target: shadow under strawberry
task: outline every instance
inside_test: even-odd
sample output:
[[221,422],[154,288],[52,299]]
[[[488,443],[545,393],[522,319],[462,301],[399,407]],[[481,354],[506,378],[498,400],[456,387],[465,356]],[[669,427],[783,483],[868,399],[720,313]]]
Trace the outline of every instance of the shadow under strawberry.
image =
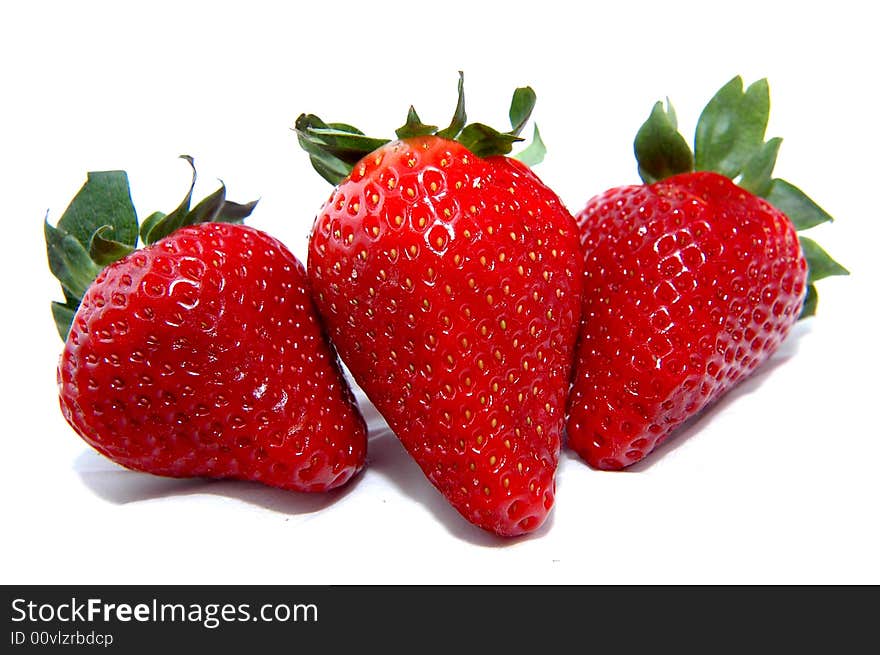
[[290,491],[264,485],[256,482],[229,480],[215,480],[204,478],[167,478],[129,470],[113,464],[92,450],[85,450],[74,460],[73,467],[83,484],[99,497],[112,504],[121,505],[177,496],[210,495],[235,499],[282,514],[293,515],[309,514],[321,511],[343,499],[358,485],[364,475],[357,475],[347,485],[321,494]]

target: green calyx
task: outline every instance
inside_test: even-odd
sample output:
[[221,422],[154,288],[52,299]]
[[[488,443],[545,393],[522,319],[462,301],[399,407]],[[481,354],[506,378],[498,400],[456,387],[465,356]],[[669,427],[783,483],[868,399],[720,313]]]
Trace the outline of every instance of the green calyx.
[[[710,171],[724,175],[749,192],[764,199],[788,216],[798,232],[833,220],[831,216],[796,186],[780,178],[773,177],[773,171],[782,139],[777,137],[764,141],[770,107],[769,86],[765,78],[744,89],[742,77],[737,76],[724,85],[713,97],[702,111],[697,124],[693,151],[678,130],[675,112],[669,100],[655,104],[648,119],[639,130],[633,143],[640,177],[648,184],[679,174],[696,171]],[[813,240],[800,236],[801,249],[809,267],[808,287],[801,318],[815,315],[818,298],[814,282],[825,277],[850,274]]]
[[[463,73],[459,71],[458,96],[452,120],[446,128],[423,124],[414,107],[410,106],[405,124],[394,131],[399,140],[422,136],[434,136],[457,141],[479,157],[510,154],[515,144],[524,140],[519,136],[529,119],[536,101],[535,92],[529,87],[518,88],[514,91],[509,111],[511,130],[502,132],[481,123],[468,123],[465,107]],[[355,164],[365,156],[391,140],[369,137],[353,126],[343,123],[326,123],[314,114],[302,114],[296,119],[294,127],[300,146],[308,153],[313,167],[326,180],[335,186],[349,175]],[[546,149],[535,125],[532,143],[514,157],[529,166],[535,166],[543,160]]]
[[65,301],[52,301],[52,311],[59,335],[66,340],[75,313],[85,292],[103,268],[137,249],[139,238],[143,245],[152,244],[182,227],[207,222],[239,223],[253,211],[257,200],[243,205],[225,200],[226,189],[221,180],[221,187],[191,208],[192,194],[196,179],[196,171],[192,157],[182,155],[192,169],[192,180],[185,198],[171,213],[154,212],[139,224],[131,196],[127,173],[123,171],[89,172],[85,183],[54,227],[44,220],[44,231],[50,270],[61,284]]

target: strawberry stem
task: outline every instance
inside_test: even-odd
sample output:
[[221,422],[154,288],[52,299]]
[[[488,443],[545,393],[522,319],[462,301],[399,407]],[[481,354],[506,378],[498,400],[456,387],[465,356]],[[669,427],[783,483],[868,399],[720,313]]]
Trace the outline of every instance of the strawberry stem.
[[[482,123],[467,123],[464,92],[463,73],[459,72],[457,103],[450,124],[441,130],[436,126],[423,124],[414,107],[410,106],[405,124],[394,132],[399,140],[421,136],[434,136],[457,141],[480,157],[510,154],[514,143],[524,141],[519,135],[529,120],[536,102],[536,93],[529,87],[521,87],[514,91],[509,110],[511,129],[504,133]],[[369,137],[353,126],[342,123],[326,123],[314,114],[302,114],[296,119],[293,129],[296,133],[299,144],[309,155],[311,163],[318,174],[333,185],[339,184],[361,159],[391,140]],[[524,150],[531,166],[542,160],[546,150],[536,131],[537,140]]]
[[459,76],[457,90],[457,102],[451,122],[447,128],[437,133],[439,137],[452,140],[460,133],[467,123],[467,117],[465,107],[464,84],[463,72],[459,70]]

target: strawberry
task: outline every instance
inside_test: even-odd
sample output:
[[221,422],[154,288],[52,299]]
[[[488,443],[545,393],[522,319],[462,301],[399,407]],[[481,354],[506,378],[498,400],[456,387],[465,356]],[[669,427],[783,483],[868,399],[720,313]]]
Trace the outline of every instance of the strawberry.
[[592,199],[577,216],[585,258],[582,324],[567,427],[569,445],[594,468],[619,469],[641,460],[688,419],[707,407],[772,356],[798,319],[815,313],[817,295],[813,283],[822,277],[847,273],[814,242],[795,232],[832,219],[793,184],[771,177],[781,139],[764,140],[769,108],[769,90],[765,79],[744,90],[739,76],[723,87],[706,107],[698,121],[694,153],[677,130],[674,109],[658,103],[634,140],[643,185],[614,188]]
[[[498,535],[511,536],[533,531],[544,522],[554,502],[555,478],[579,313],[581,267],[576,224],[556,195],[522,162],[506,157],[533,108],[535,96],[530,87],[516,90],[510,109],[512,130],[504,134],[478,123],[466,125],[462,82],[452,125],[443,130],[422,124],[413,108],[396,141],[370,139],[346,124],[327,124],[312,115],[301,115],[295,124],[301,144],[310,154],[316,170],[337,186],[316,218],[310,240],[308,266],[317,306],[344,363],[430,481],[469,522]],[[543,155],[537,129],[535,142],[520,155],[534,163]]]
[[125,172],[94,172],[55,227],[45,226],[50,266],[62,284],[67,302],[52,304],[60,334],[66,340],[58,371],[61,410],[69,423],[89,445],[126,468],[172,477],[236,478],[299,491],[324,491],[344,484],[363,466],[367,431],[314,311],[304,268],[279,241],[256,229],[237,224],[254,206],[225,202],[225,186],[190,210],[191,191],[174,213],[150,215],[139,228],[146,247],[134,250],[138,229]]

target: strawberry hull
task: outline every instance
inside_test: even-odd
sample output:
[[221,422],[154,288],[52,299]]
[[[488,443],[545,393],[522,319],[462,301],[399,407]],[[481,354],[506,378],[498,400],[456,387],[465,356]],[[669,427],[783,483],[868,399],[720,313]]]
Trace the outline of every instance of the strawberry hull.
[[580,309],[581,262],[576,225],[557,197],[524,165],[505,157],[478,158],[458,143],[430,136],[389,143],[362,160],[336,189],[319,214],[310,241],[308,268],[318,308],[343,361],[432,483],[467,520],[489,531],[508,537],[532,531],[544,522],[553,504],[557,464]]

